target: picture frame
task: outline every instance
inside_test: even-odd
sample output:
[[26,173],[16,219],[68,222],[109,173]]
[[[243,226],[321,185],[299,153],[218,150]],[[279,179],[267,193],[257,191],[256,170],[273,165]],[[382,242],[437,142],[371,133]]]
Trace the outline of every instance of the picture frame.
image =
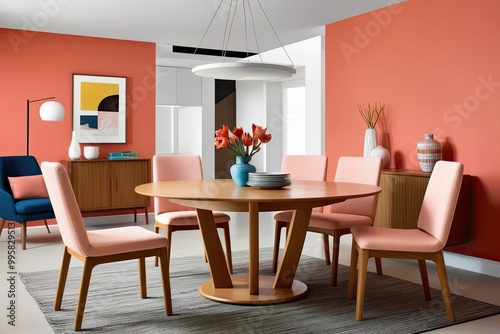
[[73,129],[76,133],[78,143],[126,143],[126,77],[73,74]]

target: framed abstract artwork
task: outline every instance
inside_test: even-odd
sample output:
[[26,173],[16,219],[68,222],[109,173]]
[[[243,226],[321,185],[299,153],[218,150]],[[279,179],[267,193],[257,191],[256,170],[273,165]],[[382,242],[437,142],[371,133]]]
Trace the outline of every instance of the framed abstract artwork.
[[76,131],[78,143],[126,143],[126,77],[86,75],[73,74],[73,130]]

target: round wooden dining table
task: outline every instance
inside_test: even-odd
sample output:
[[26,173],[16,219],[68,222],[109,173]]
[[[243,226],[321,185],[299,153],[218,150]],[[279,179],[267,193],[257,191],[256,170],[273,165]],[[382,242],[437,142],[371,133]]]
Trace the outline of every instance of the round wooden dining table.
[[[376,195],[381,191],[381,187],[364,184],[314,181],[293,181],[291,185],[278,189],[264,189],[236,186],[232,180],[220,179],[204,179],[154,182],[140,185],[134,189],[138,193],[147,196],[168,198],[171,202],[195,208],[212,279],[200,285],[200,293],[206,298],[221,302],[237,304],[270,304],[290,301],[304,296],[308,291],[308,285],[294,278],[299,262],[306,235],[312,208],[329,205],[352,198]],[[212,211],[241,212],[249,212],[249,260],[248,275],[233,275],[229,273],[222,246],[216,228]],[[281,211],[282,210],[294,210],[294,214],[289,226],[284,251],[275,276],[259,274],[259,212]]]

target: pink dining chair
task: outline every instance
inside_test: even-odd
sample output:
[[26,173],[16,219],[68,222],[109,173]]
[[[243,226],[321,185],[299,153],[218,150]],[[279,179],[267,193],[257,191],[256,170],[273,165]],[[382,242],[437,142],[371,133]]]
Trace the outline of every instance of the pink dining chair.
[[422,283],[426,301],[431,299],[425,260],[433,261],[436,265],[441,288],[448,319],[451,323],[455,321],[455,317],[451,299],[443,253],[449,234],[460,189],[463,175],[463,166],[460,162],[438,161],[433,170],[424,197],[419,215],[416,229],[400,229],[366,226],[356,226],[351,229],[353,239],[350,268],[350,276],[348,298],[354,299],[356,275],[358,275],[355,320],[362,320],[367,272],[367,262],[370,257],[408,259],[418,260]]
[[86,231],[82,216],[69,179],[65,169],[59,162],[42,162],[41,167],[42,172],[64,244],[63,258],[55,300],[54,311],[60,311],[70,262],[72,255],[84,263],[83,270],[74,326],[75,331],[81,330],[83,318],[92,271],[94,267],[100,264],[135,259],[139,260],[140,297],[147,298],[145,258],[153,256],[160,258],[164,298],[166,315],[172,315],[172,309],[169,274],[167,259],[167,241],[157,234],[137,226],[111,228],[92,231]]
[[[327,172],[328,160],[327,156],[317,155],[285,155],[282,161],[281,172],[291,173],[289,174],[293,184],[293,180],[325,181]],[[273,217],[276,221],[275,226],[275,232],[272,268],[273,272],[276,272],[277,266],[281,233],[281,228],[287,228],[288,224],[290,223],[293,211],[289,210],[287,211],[279,212]],[[317,208],[313,208],[313,212],[322,212],[324,207],[319,207]],[[325,259],[329,265],[329,256]]]
[[[169,262],[171,247],[172,233],[176,231],[187,230],[195,230],[199,229],[198,221],[196,211],[192,208],[178,205],[171,202],[166,198],[154,197],[155,223],[155,232],[159,233],[160,228],[165,231],[169,251],[167,261]],[[201,160],[198,155],[155,155],[153,158],[153,182],[180,180],[195,180],[203,178]],[[230,273],[233,273],[229,224],[230,216],[225,213],[214,211],[213,214],[217,228],[222,228],[224,232],[227,265]]]
[[[329,212],[312,212],[308,227],[308,232],[322,233],[325,255],[328,265],[330,256],[329,236],[333,237],[331,269],[332,270],[331,285],[336,287],[339,260],[340,244],[340,238],[344,235],[350,233],[350,228],[354,226],[364,225],[368,226],[373,225],[377,206],[378,195],[373,196],[351,199],[330,206]],[[381,159],[378,157],[351,157],[345,156],[339,158],[335,176],[334,178],[335,182],[342,182],[361,183],[379,186],[381,167]],[[291,221],[291,212],[284,212],[276,215],[275,219],[282,221]],[[377,273],[382,274],[380,259],[376,259]]]

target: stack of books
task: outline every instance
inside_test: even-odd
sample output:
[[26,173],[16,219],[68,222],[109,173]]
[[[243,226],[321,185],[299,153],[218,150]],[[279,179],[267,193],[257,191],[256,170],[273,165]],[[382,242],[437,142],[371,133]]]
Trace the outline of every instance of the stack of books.
[[108,160],[114,160],[133,159],[137,159],[140,157],[139,156],[138,152],[125,151],[123,152],[112,152],[108,153]]

